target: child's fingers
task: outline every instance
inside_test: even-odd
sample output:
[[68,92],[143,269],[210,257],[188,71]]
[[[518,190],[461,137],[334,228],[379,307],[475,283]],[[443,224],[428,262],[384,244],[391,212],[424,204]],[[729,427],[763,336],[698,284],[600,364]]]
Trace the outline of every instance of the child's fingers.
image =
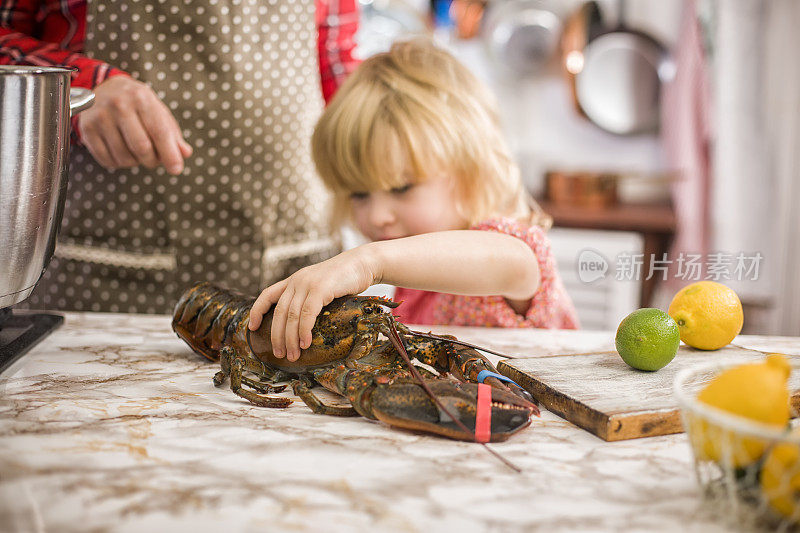
[[256,331],[261,324],[264,315],[272,304],[272,301],[267,290],[262,291],[262,292],[254,303],[250,311],[248,327],[251,331]]
[[311,345],[312,339],[312,329],[323,306],[323,301],[317,297],[310,295],[306,298],[301,310],[298,331],[301,350],[307,348]]
[[270,307],[278,300],[285,289],[288,280],[283,280],[270,286],[263,290],[257,298],[252,307],[250,313],[248,326],[250,330],[254,331],[258,329],[261,324],[264,315],[268,312]]
[[296,291],[288,307],[287,312],[285,332],[285,340],[287,359],[289,361],[296,361],[300,355],[300,350],[298,334],[298,326],[302,307],[306,298],[306,292],[297,293]]
[[286,343],[285,339],[287,316],[289,306],[294,297],[294,290],[290,288],[284,291],[275,306],[273,313],[271,333],[271,340],[274,357],[281,358],[286,355]]

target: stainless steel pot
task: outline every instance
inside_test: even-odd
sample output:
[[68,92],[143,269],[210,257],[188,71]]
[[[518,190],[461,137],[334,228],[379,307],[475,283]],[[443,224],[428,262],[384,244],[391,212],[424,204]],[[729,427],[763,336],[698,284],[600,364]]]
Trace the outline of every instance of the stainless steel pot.
[[61,221],[67,188],[70,117],[93,104],[94,94],[87,89],[70,89],[70,75],[73,69],[52,67],[0,66],[0,309],[13,305],[25,299],[31,293],[51,259]]
[[557,50],[562,27],[562,23],[556,12],[557,4],[550,0],[512,0],[504,2],[494,2],[489,4],[487,19],[484,30],[492,62],[508,74],[515,76],[525,76],[537,74],[543,71],[551,61]]

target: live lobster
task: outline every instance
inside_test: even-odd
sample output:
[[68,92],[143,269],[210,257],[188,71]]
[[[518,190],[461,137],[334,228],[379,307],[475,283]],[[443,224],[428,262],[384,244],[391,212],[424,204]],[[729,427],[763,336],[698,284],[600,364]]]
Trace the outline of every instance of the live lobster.
[[[269,395],[283,390],[288,382],[295,393],[316,413],[343,416],[361,415],[397,427],[426,432],[454,439],[487,442],[502,441],[529,425],[531,414],[540,414],[529,393],[498,373],[492,363],[470,345],[450,336],[437,336],[414,331],[396,320],[389,310],[400,304],[381,297],[349,296],[335,299],[322,310],[312,331],[312,343],[295,362],[273,356],[270,340],[272,313],[267,313],[258,331],[252,332],[247,327],[253,298],[201,282],[185,292],[176,305],[172,323],[173,330],[197,353],[221,365],[213,380],[220,387],[229,376],[231,391],[256,405],[267,407],[285,407],[293,402],[290,398]],[[310,390],[317,384],[346,398],[352,406],[338,406],[325,404]],[[401,351],[436,371],[410,367],[401,356]],[[483,387],[483,414],[479,413],[479,387]],[[412,374],[426,376],[417,380]],[[490,402],[484,401],[488,390]]]

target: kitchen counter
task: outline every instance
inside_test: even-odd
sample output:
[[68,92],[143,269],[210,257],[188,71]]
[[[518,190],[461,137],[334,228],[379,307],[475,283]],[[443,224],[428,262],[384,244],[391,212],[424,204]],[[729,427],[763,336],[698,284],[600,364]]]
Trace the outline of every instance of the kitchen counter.
[[[362,418],[339,418],[313,414],[299,400],[286,409],[257,408],[210,381],[218,368],[195,354],[171,331],[169,317],[159,316],[66,313],[65,324],[0,376],[0,529],[4,531],[165,531],[364,530],[369,527],[394,531],[562,531],[675,530],[711,532],[728,530],[702,503],[685,434],[607,443],[546,411],[524,431],[492,447],[523,470],[519,475],[477,445],[399,430]],[[527,356],[613,349],[613,332],[433,328],[506,353]],[[800,339],[739,336],[735,343],[752,349],[798,353]]]

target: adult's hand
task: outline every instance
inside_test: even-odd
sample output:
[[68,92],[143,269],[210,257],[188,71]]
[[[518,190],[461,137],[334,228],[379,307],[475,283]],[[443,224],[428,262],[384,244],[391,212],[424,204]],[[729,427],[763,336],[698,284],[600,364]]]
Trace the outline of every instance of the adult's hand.
[[172,174],[179,174],[184,169],[184,159],[192,154],[191,146],[185,141],[177,122],[168,108],[148,85],[126,76],[114,76],[94,87],[95,99],[93,106],[78,115],[78,124],[84,144],[96,160],[108,170],[142,165],[152,169],[161,164]]

